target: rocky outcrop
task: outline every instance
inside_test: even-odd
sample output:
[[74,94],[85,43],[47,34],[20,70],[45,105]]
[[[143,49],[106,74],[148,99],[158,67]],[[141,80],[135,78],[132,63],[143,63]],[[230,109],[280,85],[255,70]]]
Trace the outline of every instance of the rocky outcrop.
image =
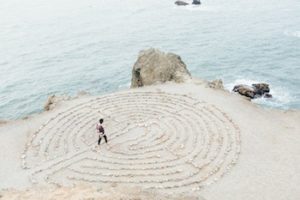
[[55,95],[50,95],[52,96],[49,96],[44,106],[44,110],[47,111],[52,110],[55,106],[56,103],[60,101],[60,98],[59,97]]
[[132,72],[131,88],[140,87],[144,86],[149,85],[164,83],[168,81],[172,81],[177,83],[181,83],[192,78],[186,66],[179,56],[175,54],[171,53],[164,53],[157,49],[149,49],[147,50],[141,51],[136,62],[133,67]]
[[189,4],[183,1],[177,0],[179,1],[175,1],[175,4],[179,6],[184,6],[189,5]]
[[246,85],[237,85],[235,86],[234,86],[233,90],[234,92],[238,92],[239,94],[250,98],[253,99],[255,95],[254,90],[254,88],[250,86]]
[[200,0],[193,0],[192,4],[196,5],[200,5],[201,4]]
[[66,95],[53,95],[49,96],[44,106],[44,110],[47,111],[51,110],[59,103],[63,101],[66,101],[75,99],[83,96],[87,96],[91,94],[85,91],[79,91],[76,96],[71,96],[73,97]]
[[68,100],[73,99],[69,96],[65,95],[60,96],[54,95],[50,95],[52,96],[49,96],[44,106],[44,110],[47,111],[52,110],[59,102]]
[[221,79],[218,79],[208,82],[208,86],[211,88],[216,89],[224,89],[223,82]]
[[270,93],[269,95],[270,90],[269,85],[265,83],[259,83],[257,84],[252,84],[251,86],[245,85],[238,85],[234,86],[233,91],[236,92],[237,92],[242,95],[248,97],[252,99],[261,97],[270,98],[273,96]]

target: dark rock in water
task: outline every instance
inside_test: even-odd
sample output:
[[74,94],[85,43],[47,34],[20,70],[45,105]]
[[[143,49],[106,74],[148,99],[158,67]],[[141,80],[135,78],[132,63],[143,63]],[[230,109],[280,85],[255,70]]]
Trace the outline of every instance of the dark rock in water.
[[189,4],[183,1],[177,0],[179,1],[175,1],[175,4],[179,6],[184,6],[189,5]]
[[264,95],[262,94],[268,93],[270,92],[269,85],[265,83],[259,83],[257,84],[252,84],[253,88],[254,86],[255,92],[255,93],[259,95]]
[[196,5],[200,5],[201,4],[200,0],[193,0],[192,4]]
[[238,85],[234,86],[233,91],[236,92],[237,92],[242,95],[248,97],[252,99],[257,98],[263,97],[268,98],[272,98],[272,96],[273,95],[269,94],[270,90],[269,85],[265,83],[260,83],[256,84],[252,84],[252,86],[244,85]]
[[268,93],[266,93],[266,95],[265,93],[263,97],[266,98],[272,98],[272,95]]
[[255,92],[253,88],[247,85],[236,85],[235,87],[234,85],[233,91],[236,92],[237,92],[242,95],[248,97],[252,99],[255,97]]

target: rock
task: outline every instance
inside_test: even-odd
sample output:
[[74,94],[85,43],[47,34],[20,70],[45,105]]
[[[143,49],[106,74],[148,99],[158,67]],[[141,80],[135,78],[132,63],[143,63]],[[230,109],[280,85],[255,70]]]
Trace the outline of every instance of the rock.
[[49,96],[44,106],[44,110],[47,111],[52,110],[56,105],[58,103],[62,101],[70,100],[72,98],[66,95],[60,96],[52,95],[50,96]]
[[272,95],[268,93],[267,93],[262,96],[265,98],[272,98]]
[[133,67],[132,72],[131,88],[140,87],[144,86],[149,85],[164,83],[168,81],[173,81],[177,83],[181,83],[192,78],[184,63],[178,55],[171,53],[164,53],[157,49],[151,49],[153,48],[147,50],[141,51],[138,58]]
[[234,92],[238,92],[240,94],[248,97],[252,99],[257,98],[263,97],[268,98],[272,98],[272,96],[273,95],[269,94],[270,90],[269,85],[265,83],[260,83],[256,84],[252,84],[252,86],[244,85],[238,85],[234,86],[233,90]]
[[219,89],[224,89],[223,83],[221,79],[216,79],[218,80],[214,80],[208,83],[208,85],[210,88]]
[[254,89],[250,86],[246,85],[236,85],[235,87],[234,85],[233,91],[236,92],[237,92],[242,95],[248,97],[252,99],[255,97],[255,93]]
[[79,91],[76,96],[60,95],[53,95],[49,96],[44,106],[44,110],[47,111],[51,110],[59,103],[63,101],[66,101],[76,99],[84,96],[88,96],[91,94],[85,91]]
[[255,92],[255,93],[259,95],[264,95],[262,94],[268,93],[270,92],[269,85],[265,83],[259,83],[257,84],[252,84],[253,88],[254,86]]
[[51,96],[49,96],[44,106],[44,109],[45,111],[49,111],[54,103],[55,103],[55,97],[57,96],[53,95]]
[[200,0],[193,0],[192,4],[196,5],[200,5],[201,4]]
[[179,1],[175,1],[175,4],[179,6],[184,6],[189,5],[189,4],[183,1],[177,0]]

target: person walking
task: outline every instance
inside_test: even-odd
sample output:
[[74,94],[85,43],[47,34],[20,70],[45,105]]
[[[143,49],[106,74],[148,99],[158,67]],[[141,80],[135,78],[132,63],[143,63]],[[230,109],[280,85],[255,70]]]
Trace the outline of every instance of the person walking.
[[100,119],[99,122],[100,123],[97,123],[96,129],[98,130],[99,136],[98,142],[98,146],[100,146],[100,144],[103,137],[105,141],[107,144],[107,137],[105,133],[105,130],[103,126],[104,119]]

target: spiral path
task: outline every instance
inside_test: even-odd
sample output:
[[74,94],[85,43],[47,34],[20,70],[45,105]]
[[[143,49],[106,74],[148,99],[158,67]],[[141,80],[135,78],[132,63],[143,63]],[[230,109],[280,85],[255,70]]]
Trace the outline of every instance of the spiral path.
[[[30,179],[34,184],[43,182],[62,185],[71,185],[81,182],[86,182],[101,186],[105,184],[120,184],[167,190],[171,192],[184,192],[188,190],[198,190],[216,181],[226,174],[237,161],[240,150],[240,130],[228,115],[215,106],[191,97],[184,95],[161,92],[147,92],[129,91],[90,99],[58,114],[42,125],[32,136],[29,140],[22,155],[22,165],[24,169],[30,170]],[[104,125],[109,141],[108,146],[103,140],[100,146],[100,150],[95,149],[98,137],[95,129],[98,118],[104,118]]]

